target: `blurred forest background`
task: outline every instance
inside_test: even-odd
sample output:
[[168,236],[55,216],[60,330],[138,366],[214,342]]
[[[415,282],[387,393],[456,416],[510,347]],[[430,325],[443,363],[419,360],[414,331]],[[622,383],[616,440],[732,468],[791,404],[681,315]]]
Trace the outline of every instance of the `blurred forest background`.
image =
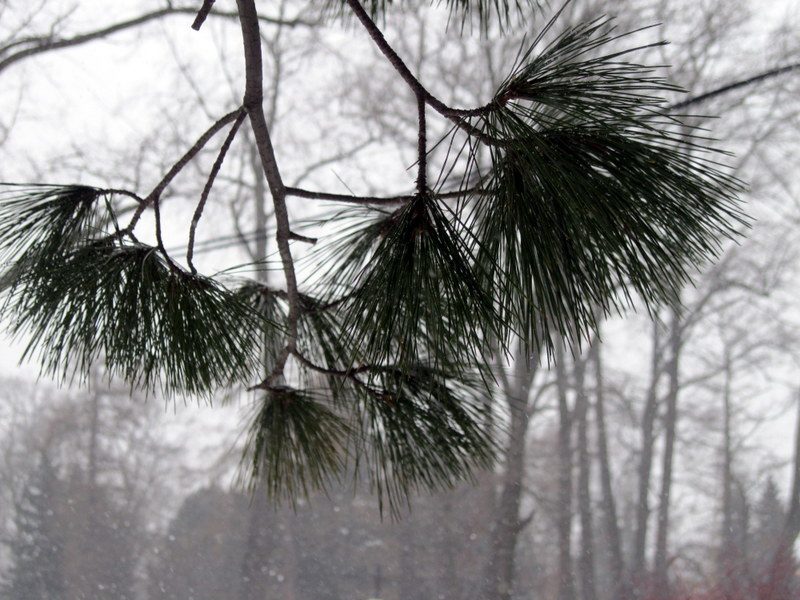
[[[250,393],[233,389],[209,407],[170,405],[103,383],[101,364],[90,390],[64,389],[7,368],[0,392],[0,595],[11,600],[33,600],[31,588],[52,599],[337,600],[510,600],[800,599],[797,559],[792,551],[800,528],[800,460],[792,447],[800,403],[797,253],[800,233],[800,11],[794,3],[717,0],[572,0],[555,29],[608,14],[621,32],[660,23],[633,38],[645,45],[664,38],[672,44],[643,50],[639,61],[672,66],[664,74],[689,92],[670,101],[694,99],[685,112],[719,117],[694,119],[732,153],[728,162],[749,185],[747,210],[756,220],[747,237],[697,274],[696,285],[676,292],[682,306],[609,320],[579,354],[560,350],[551,365],[520,350],[498,363],[498,383],[491,398],[501,459],[494,471],[445,494],[415,496],[400,521],[381,516],[374,494],[351,481],[292,506],[271,506],[258,488],[250,494],[238,478]],[[189,28],[198,6],[155,0],[90,2],[0,0],[0,181],[74,182],[133,189],[150,187],[209,123],[238,105],[243,71],[238,24],[223,1],[198,35]],[[327,20],[302,0],[262,2],[268,117],[287,182],[371,195],[406,189],[413,177],[403,169],[415,160],[416,120],[409,93],[356,27]],[[534,36],[550,17],[538,13],[504,37],[446,27],[447,14],[412,0],[388,11],[386,37],[436,95],[459,106],[482,105],[504,77],[524,35]],[[217,229],[202,232],[197,261],[209,272],[238,261],[268,283],[272,268],[268,241],[272,218],[253,143],[240,135],[229,155],[208,208]],[[175,220],[188,218],[206,177],[181,175],[162,204]],[[320,212],[299,199],[291,210],[309,218],[308,236]],[[205,173],[217,150],[202,153],[194,175]]]

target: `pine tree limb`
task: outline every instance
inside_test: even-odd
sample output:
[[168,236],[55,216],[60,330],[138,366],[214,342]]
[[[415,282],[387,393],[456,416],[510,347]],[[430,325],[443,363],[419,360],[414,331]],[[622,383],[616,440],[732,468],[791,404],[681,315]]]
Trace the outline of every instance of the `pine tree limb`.
[[738,89],[745,87],[795,71],[800,69],[800,62],[768,70],[757,75],[741,80],[730,83],[713,90],[694,96],[673,104],[666,108],[665,112],[674,112],[692,106],[699,104]]
[[487,144],[492,144],[496,142],[468,122],[467,118],[484,116],[495,108],[495,104],[491,103],[475,109],[453,109],[431,94],[413,74],[399,55],[389,44],[381,31],[358,0],[345,0],[348,5],[362,24],[377,47],[411,89],[417,97],[422,97],[429,106],[453,122],[456,126]]
[[215,179],[221,167],[225,157],[246,115],[245,110],[240,110],[238,115],[228,135],[223,143],[216,160],[212,168],[205,185],[191,222],[189,234],[189,238],[186,258],[192,274],[196,274],[196,270],[192,262],[196,230]]
[[203,4],[198,12],[196,17],[194,21],[191,26],[195,31],[199,31],[212,9],[215,0],[203,0]]
[[287,196],[291,196],[308,199],[317,200],[324,200],[362,205],[394,205],[408,202],[414,199],[414,195],[402,195],[385,197],[367,196],[360,196],[311,191],[294,187],[287,187],[286,192]]
[[286,189],[282,179],[272,144],[271,137],[263,108],[263,73],[261,49],[261,39],[257,13],[254,0],[236,0],[239,9],[244,48],[246,81],[243,105],[249,117],[262,165],[272,197],[276,222],[276,239],[286,282],[289,309],[286,326],[286,346],[273,367],[272,377],[277,378],[282,375],[287,358],[296,348],[298,324],[301,313],[301,300],[298,289],[296,272],[290,246],[291,232],[286,202]]

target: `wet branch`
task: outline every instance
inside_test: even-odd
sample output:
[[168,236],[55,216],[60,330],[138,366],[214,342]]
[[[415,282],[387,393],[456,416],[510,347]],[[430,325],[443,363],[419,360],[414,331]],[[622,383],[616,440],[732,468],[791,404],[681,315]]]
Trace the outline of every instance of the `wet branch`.
[[290,244],[292,237],[286,202],[287,191],[282,179],[272,144],[269,129],[263,109],[263,73],[259,22],[254,0],[236,0],[239,10],[245,58],[245,91],[243,105],[249,118],[264,173],[272,196],[276,223],[276,239],[287,288],[288,313],[286,331],[286,345],[279,357],[268,380],[273,381],[282,376],[287,359],[296,349],[296,342],[298,334],[298,323],[302,310],[302,303],[297,284],[297,279]]
[[191,26],[193,30],[199,31],[212,9],[215,0],[203,0],[203,4]]
[[467,118],[484,116],[497,106],[493,103],[474,109],[453,109],[431,94],[411,72],[404,62],[386,40],[383,34],[358,0],[344,0],[362,24],[377,47],[411,89],[417,97],[423,98],[426,103],[443,116],[449,119],[464,131],[486,143],[492,143],[491,139],[469,123]]
[[194,249],[196,230],[215,179],[221,167],[225,157],[246,115],[244,110],[241,109],[228,135],[222,145],[217,158],[212,168],[202,193],[191,222],[189,234],[189,239],[186,258],[192,273],[196,275],[196,270],[192,261]]
[[746,79],[730,83],[708,92],[691,97],[667,107],[665,112],[672,112],[701,103],[737,89],[749,86],[793,71],[800,70],[800,63],[797,63],[772,69]]
[[416,183],[417,195],[424,196],[427,191],[427,143],[426,104],[424,94],[417,93],[418,117],[418,174]]
[[216,133],[229,123],[238,119],[243,109],[241,107],[224,116],[214,123],[176,163],[172,166],[168,172],[144,200],[139,205],[133,215],[129,224],[123,231],[124,235],[132,232],[145,210],[158,199],[166,188],[179,173],[203,148]]
[[414,195],[401,195],[386,197],[360,196],[311,191],[299,188],[291,187],[286,187],[286,195],[315,200],[326,200],[353,204],[368,205],[391,205],[409,202],[414,199]]

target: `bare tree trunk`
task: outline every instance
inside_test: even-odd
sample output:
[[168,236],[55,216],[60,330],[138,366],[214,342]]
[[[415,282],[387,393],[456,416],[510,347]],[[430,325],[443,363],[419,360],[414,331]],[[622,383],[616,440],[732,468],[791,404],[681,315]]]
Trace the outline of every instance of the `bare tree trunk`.
[[510,439],[502,482],[502,487],[495,521],[490,540],[491,553],[486,580],[488,587],[485,597],[492,600],[510,600],[514,577],[514,565],[515,551],[519,528],[519,512],[524,464],[525,431],[527,427],[527,418],[523,407],[517,406],[512,411],[512,420],[510,428]]
[[635,519],[635,530],[633,547],[631,572],[633,579],[635,597],[641,597],[644,592],[642,586],[645,575],[646,565],[645,559],[648,523],[650,510],[649,505],[650,480],[653,460],[654,440],[654,427],[658,404],[658,385],[661,374],[661,349],[659,324],[654,321],[652,331],[652,350],[650,382],[641,424],[642,434],[642,443],[638,471],[638,494]]
[[666,402],[666,411],[664,424],[665,436],[662,469],[661,485],[657,518],[657,533],[654,565],[656,588],[656,594],[663,598],[668,598],[670,585],[668,574],[668,539],[671,491],[673,472],[673,461],[678,415],[677,406],[679,386],[679,361],[681,349],[681,322],[680,309],[676,306],[671,309],[671,321],[669,347],[670,360],[667,366],[667,375],[669,384]]
[[737,563],[743,556],[737,551],[734,533],[733,504],[733,491],[731,413],[731,361],[726,350],[725,357],[723,391],[722,395],[723,411],[723,452],[722,485],[722,529],[720,537],[719,566],[719,579],[722,583],[725,598],[732,598],[735,591],[741,589],[736,579]]
[[788,545],[792,545],[800,532],[800,389],[798,392],[798,410],[796,419],[795,444],[795,452],[793,464],[793,482],[788,511],[786,527],[784,527],[784,537],[783,541]]
[[575,600],[576,595],[573,574],[571,551],[572,507],[572,470],[573,464],[571,442],[573,415],[568,404],[568,384],[563,345],[557,345],[555,364],[559,417],[558,444],[558,493],[557,524],[559,549],[558,572],[558,600]]
[[588,429],[589,398],[585,385],[585,372],[588,359],[581,359],[575,362],[574,373],[576,394],[575,419],[577,424],[578,480],[577,498],[581,527],[581,536],[579,560],[579,568],[580,590],[582,600],[596,600],[597,596],[595,571],[593,523],[590,488],[591,466],[589,447]]
[[780,537],[776,542],[769,565],[770,583],[770,589],[776,589],[780,582],[778,580],[787,567],[793,552],[793,548],[800,531],[800,389],[797,393],[798,403],[795,430],[795,449],[793,462],[792,489],[789,501],[785,526],[783,527]]
[[522,527],[519,514],[525,465],[526,440],[530,416],[528,402],[531,387],[538,370],[538,357],[528,358],[521,341],[517,351],[512,380],[503,379],[503,385],[510,412],[509,442],[505,455],[505,467],[502,477],[502,488],[490,540],[490,556],[487,567],[485,598],[489,600],[510,600],[514,584],[515,553],[518,537]]
[[600,342],[596,340],[590,349],[590,358],[593,362],[595,367],[595,408],[598,457],[599,461],[602,496],[601,502],[605,532],[609,549],[609,564],[613,585],[612,592],[614,600],[627,600],[630,596],[630,586],[625,574],[620,530],[618,520],[616,502],[612,482],[612,477],[608,446],[604,404],[605,399]]

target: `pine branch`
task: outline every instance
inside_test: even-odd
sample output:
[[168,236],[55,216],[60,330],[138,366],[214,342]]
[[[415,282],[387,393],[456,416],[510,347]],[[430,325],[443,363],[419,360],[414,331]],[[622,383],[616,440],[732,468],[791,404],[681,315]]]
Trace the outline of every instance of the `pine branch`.
[[65,380],[75,378],[84,381],[96,363],[102,359],[109,377],[119,376],[132,385],[150,392],[160,388],[167,397],[180,393],[206,395],[217,389],[253,375],[258,363],[258,336],[275,329],[268,321],[237,296],[210,279],[192,275],[165,261],[157,249],[149,246],[122,244],[107,237],[94,241],[82,239],[58,255],[51,255],[44,263],[28,262],[7,291],[2,308],[2,316],[10,321],[11,334],[29,333],[29,343],[22,358],[39,355],[43,372]]
[[427,194],[427,143],[426,106],[425,98],[423,94],[417,94],[418,124],[418,145],[417,152],[418,174],[416,183],[417,195],[423,196]]
[[483,133],[469,124],[466,119],[470,117],[482,116],[493,109],[493,104],[474,109],[455,109],[448,106],[431,94],[411,72],[404,62],[386,40],[383,34],[358,0],[344,0],[362,24],[375,44],[416,96],[424,98],[425,102],[442,115],[451,120],[458,127],[471,135],[476,136],[488,143],[492,142]]
[[301,198],[317,200],[326,200],[351,204],[380,206],[400,204],[411,201],[415,195],[402,195],[386,197],[363,196],[359,196],[310,191],[294,187],[286,187],[286,195],[293,196]]
[[[548,3],[532,0],[445,0],[445,4],[449,7],[452,17],[459,21],[462,31],[469,22],[471,28],[475,18],[483,35],[489,33],[489,25],[493,22],[498,23],[501,31],[511,23],[513,16],[528,17],[532,9],[538,9]],[[393,0],[365,0],[370,18],[377,18],[383,15]],[[329,0],[329,9],[335,12],[341,7],[340,0],[334,1]],[[460,12],[460,16],[455,14]]]
[[166,188],[172,181],[206,145],[214,135],[226,125],[237,120],[244,109],[240,107],[217,120],[171,168],[168,172],[150,193],[138,206],[123,233],[127,234],[132,233],[145,210],[158,199]]
[[157,243],[157,248],[164,258],[171,270],[178,272],[179,268],[169,255],[163,242],[162,231],[162,224],[160,212],[160,198],[156,197],[153,202],[153,206],[155,226],[155,232]]
[[196,229],[203,212],[207,200],[215,179],[221,167],[225,157],[246,115],[244,110],[241,109],[228,135],[222,145],[217,158],[212,168],[205,185],[191,222],[189,234],[189,238],[186,258],[192,274],[196,274],[196,270],[192,262],[194,251],[194,246]]
[[215,0],[203,0],[203,3],[194,21],[191,26],[195,31],[199,31],[211,11],[214,4]]
[[301,313],[301,300],[298,289],[295,268],[290,246],[291,232],[286,202],[286,191],[273,149],[269,130],[263,110],[263,74],[259,25],[254,0],[236,0],[239,11],[244,46],[246,79],[243,105],[249,117],[264,172],[272,195],[276,224],[276,239],[286,281],[289,307],[286,330],[286,348],[274,366],[272,375],[275,379],[282,375],[287,358],[296,349],[297,337],[297,323]]
[[727,84],[713,90],[694,96],[673,104],[667,107],[664,112],[670,113],[703,103],[704,102],[738,89],[746,87],[795,71],[800,70],[800,62],[771,69],[754,76]]
[[713,161],[706,139],[690,135],[678,136],[669,132],[681,121],[663,115],[663,94],[676,88],[653,74],[652,69],[635,63],[627,56],[640,48],[601,54],[602,47],[623,37],[608,29],[609,20],[601,19],[564,31],[535,56],[536,41],[521,52],[518,64],[494,96],[497,108],[480,119],[480,128],[504,143],[490,147],[492,172],[481,180],[485,193],[475,198],[472,224],[482,287],[493,290],[505,320],[538,350],[551,350],[561,337],[587,338],[597,325],[597,306],[604,315],[629,307],[635,290],[649,308],[669,300],[673,290],[689,281],[693,266],[719,253],[721,239],[737,237],[736,225],[746,225],[736,197],[742,185]]
[[331,480],[337,480],[344,468],[346,441],[351,432],[347,421],[306,392],[284,387],[270,389],[262,400],[251,426],[243,464],[249,463],[248,471],[252,482],[264,481],[269,498],[276,499],[284,498],[293,504],[300,495],[306,496],[313,490],[324,490]]

